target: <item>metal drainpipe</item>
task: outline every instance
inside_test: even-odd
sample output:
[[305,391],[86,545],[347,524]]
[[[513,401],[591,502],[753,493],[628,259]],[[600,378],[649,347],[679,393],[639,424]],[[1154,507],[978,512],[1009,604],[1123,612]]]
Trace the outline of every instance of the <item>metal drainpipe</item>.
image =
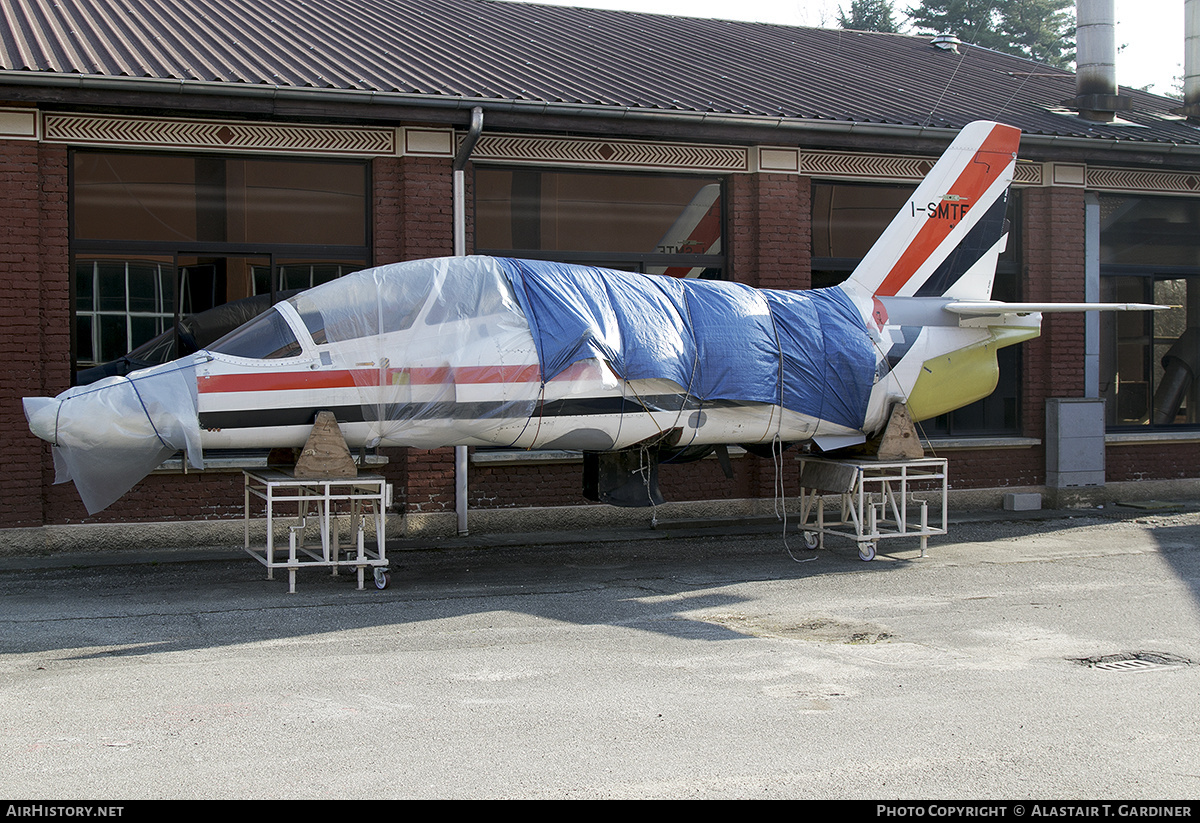
[[[481,107],[473,107],[471,114],[470,127],[465,139],[455,155],[453,166],[453,238],[455,256],[466,256],[465,167],[482,131],[483,123],[483,111]],[[461,536],[468,535],[468,448],[458,445],[455,449],[455,503],[457,519],[457,533]]]

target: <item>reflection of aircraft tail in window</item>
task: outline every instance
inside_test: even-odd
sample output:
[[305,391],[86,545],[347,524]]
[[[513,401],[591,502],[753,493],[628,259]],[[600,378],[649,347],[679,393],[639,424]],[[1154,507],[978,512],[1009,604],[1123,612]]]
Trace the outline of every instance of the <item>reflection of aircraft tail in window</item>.
[[[699,191],[667,232],[656,244],[655,251],[659,253],[684,255],[707,254],[719,254],[721,249],[721,235],[722,231],[720,185],[714,183],[705,186]],[[664,274],[676,277],[699,277],[706,267],[673,266],[669,267],[647,267],[646,272],[652,274]]]
[[1164,375],[1155,393],[1153,408],[1153,425],[1161,425],[1174,423],[1181,407],[1194,385],[1197,373],[1200,369],[1200,327],[1190,327],[1178,339],[1163,358]]

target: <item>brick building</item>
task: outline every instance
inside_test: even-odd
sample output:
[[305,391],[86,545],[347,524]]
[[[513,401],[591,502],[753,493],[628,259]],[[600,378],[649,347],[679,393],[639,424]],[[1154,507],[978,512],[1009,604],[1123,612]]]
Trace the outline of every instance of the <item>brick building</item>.
[[[1004,351],[1000,387],[985,402],[923,424],[931,448],[951,460],[953,489],[995,502],[1003,490],[1061,491],[1059,453],[1048,437],[1048,400],[1102,399],[1101,468],[1084,485],[1093,498],[1106,495],[1187,493],[1200,474],[1200,392],[1189,378],[1200,357],[1187,332],[1200,321],[1200,131],[1175,110],[1179,102],[1124,88],[1115,117],[1081,111],[1074,74],[986,50],[927,38],[688,19],[477,0],[381,0],[365,3],[236,0],[210,4],[168,0],[0,0],[0,188],[3,351],[0,527],[35,534],[63,525],[231,519],[242,515],[241,467],[262,456],[217,455],[204,473],[170,462],[110,508],[89,517],[70,486],[55,486],[51,450],[27,431],[20,398],[61,392],[80,368],[113,358],[172,326],[180,316],[242,297],[310,285],[371,265],[455,253],[455,159],[465,160],[465,250],[730,279],[771,289],[827,285],[844,278],[958,129],[974,119],[998,119],[1025,133],[996,297],[1031,301],[1150,300],[1181,306],[1153,316],[1046,316],[1041,338]],[[502,528],[501,513],[581,511],[579,455],[473,450],[466,500],[477,523]],[[665,497],[704,510],[746,511],[772,503],[779,482],[773,461],[737,454],[729,481],[715,459],[662,468]],[[395,449],[383,455],[409,527],[452,528],[456,471],[452,450]],[[719,234],[701,250],[666,243],[671,226],[700,198],[717,206]],[[782,487],[794,489],[794,463],[783,461]]]

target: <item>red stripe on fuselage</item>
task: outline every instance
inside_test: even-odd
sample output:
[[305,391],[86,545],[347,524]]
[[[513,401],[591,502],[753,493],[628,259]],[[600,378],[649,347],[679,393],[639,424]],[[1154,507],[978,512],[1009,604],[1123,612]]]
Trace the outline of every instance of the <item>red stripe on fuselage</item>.
[[[963,202],[975,209],[979,200],[1012,160],[1019,144],[1020,130],[1007,126],[996,124],[945,195],[955,197],[955,202]],[[943,219],[926,219],[925,223],[876,291],[877,296],[895,296],[946,238],[959,221]]]
[[278,371],[202,376],[197,380],[200,393],[218,393],[260,391],[278,391],[349,388],[402,384],[415,385],[526,383],[541,381],[538,365],[526,364],[514,366],[437,367],[408,369],[365,369],[318,371]]

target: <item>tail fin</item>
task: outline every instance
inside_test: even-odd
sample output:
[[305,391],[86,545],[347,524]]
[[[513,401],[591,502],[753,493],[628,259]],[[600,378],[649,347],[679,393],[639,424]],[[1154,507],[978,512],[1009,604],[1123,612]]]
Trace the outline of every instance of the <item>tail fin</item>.
[[962,299],[989,300],[997,261],[1007,236],[1005,217],[1008,190],[1014,172],[1020,131],[1014,127],[980,120],[965,126],[846,282],[862,296],[947,296]]

